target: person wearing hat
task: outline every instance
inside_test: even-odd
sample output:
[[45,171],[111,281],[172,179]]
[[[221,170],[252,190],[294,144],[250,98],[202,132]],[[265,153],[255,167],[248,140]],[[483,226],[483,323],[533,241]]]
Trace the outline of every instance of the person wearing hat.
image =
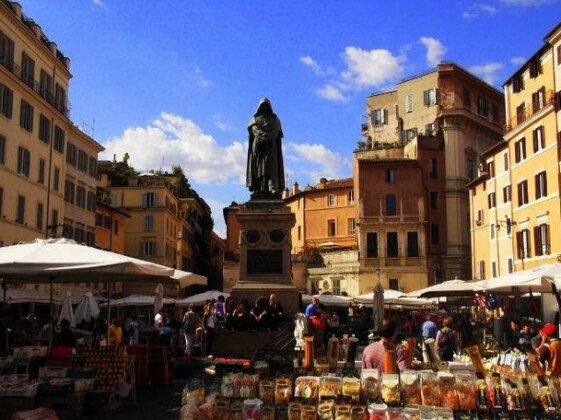
[[557,375],[561,372],[561,343],[557,337],[556,332],[557,329],[555,325],[551,323],[546,323],[540,331],[538,336],[534,338],[532,343],[540,361],[547,372],[551,374],[553,373]]

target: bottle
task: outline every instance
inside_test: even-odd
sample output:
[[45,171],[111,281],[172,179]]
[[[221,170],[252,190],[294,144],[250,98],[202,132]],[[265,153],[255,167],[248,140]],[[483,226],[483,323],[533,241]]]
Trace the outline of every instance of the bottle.
[[332,369],[336,369],[339,356],[339,339],[334,335],[332,335],[328,343],[328,360],[329,368]]
[[354,334],[349,338],[349,340],[347,353],[347,357],[346,359],[348,363],[352,363],[354,364],[356,357],[357,350],[358,344],[358,338],[356,338]]

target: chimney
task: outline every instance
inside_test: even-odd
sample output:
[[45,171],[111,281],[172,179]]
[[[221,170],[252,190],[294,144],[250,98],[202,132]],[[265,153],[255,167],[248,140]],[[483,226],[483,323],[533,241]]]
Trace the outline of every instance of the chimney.
[[33,22],[30,22],[31,29],[35,35],[38,39],[41,39],[43,32],[40,26],[36,23],[32,21]]
[[53,41],[49,41],[48,46],[51,51],[55,56],[57,52],[57,44],[54,42]]
[[296,181],[293,185],[292,189],[292,193],[290,194],[294,195],[300,192],[299,187],[299,185]]
[[10,7],[18,19],[21,19],[22,15],[22,7],[19,3],[15,2],[11,2],[10,5]]
[[285,188],[283,191],[282,195],[282,199],[288,199],[286,198],[290,197],[290,193],[288,188]]
[[70,58],[69,58],[65,56],[64,55],[63,62],[63,63],[66,69],[70,71]]

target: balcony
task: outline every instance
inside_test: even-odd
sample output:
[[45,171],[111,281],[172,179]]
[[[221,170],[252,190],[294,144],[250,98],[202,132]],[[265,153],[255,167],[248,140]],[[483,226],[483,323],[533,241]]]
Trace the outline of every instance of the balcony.
[[4,56],[0,56],[0,64],[33,90],[44,99],[56,110],[65,117],[69,118],[70,105],[66,97],[60,98],[53,94],[50,89],[46,89],[40,86],[40,83],[28,75],[23,72],[21,67],[14,62],[10,57]]
[[511,131],[522,124],[531,117],[539,112],[547,106],[555,104],[555,95],[554,91],[550,90],[545,93],[545,94],[542,102],[535,102],[523,108],[517,109],[516,113],[517,115],[509,120],[504,126],[505,132]]

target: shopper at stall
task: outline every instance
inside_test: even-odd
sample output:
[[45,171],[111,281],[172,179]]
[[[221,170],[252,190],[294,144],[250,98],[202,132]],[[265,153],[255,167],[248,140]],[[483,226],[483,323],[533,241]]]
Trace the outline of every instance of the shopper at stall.
[[121,322],[119,318],[114,318],[116,319],[113,319],[112,323],[109,329],[109,345],[115,346],[119,346],[123,344],[123,331],[121,326]]
[[438,331],[436,337],[436,347],[438,356],[441,361],[453,361],[453,357],[459,346],[458,341],[458,334],[452,329],[453,325],[453,317],[446,317],[443,322],[443,328]]
[[191,355],[195,338],[196,329],[202,325],[201,320],[199,316],[194,310],[194,305],[190,304],[187,311],[184,316],[183,321],[183,329],[185,341],[185,349],[184,354]]
[[511,349],[517,348],[519,347],[520,337],[520,322],[516,319],[512,319],[510,323],[510,330],[507,339],[507,347]]
[[213,309],[212,304],[207,303],[204,307],[204,310],[202,322],[204,331],[204,347],[205,355],[210,355],[212,347],[214,340],[215,333],[216,319],[213,313]]
[[250,312],[249,304],[246,298],[242,300],[236,307],[233,313],[233,324],[235,329],[240,330],[244,330],[248,328],[249,310]]
[[138,345],[139,343],[139,324],[136,315],[132,314],[131,313],[130,318],[128,324],[127,333],[128,331],[128,344],[131,345]]
[[421,326],[421,335],[422,339],[428,339],[430,338],[435,339],[438,331],[438,328],[436,324],[431,318],[430,314],[425,315],[425,320]]
[[386,347],[391,346],[395,346],[396,356],[396,361],[399,371],[403,371],[407,369],[407,363],[405,349],[400,345],[396,344],[397,332],[397,327],[395,322],[387,318],[383,318],[380,330],[379,329],[380,340],[369,345],[364,349],[362,359],[362,369],[378,369],[379,371],[383,371],[386,358]]
[[268,318],[268,327],[273,330],[278,330],[280,324],[284,318],[283,309],[282,305],[278,301],[276,294],[271,294],[267,305],[266,310]]
[[519,341],[518,346],[521,350],[525,351],[533,349],[532,348],[532,346],[531,341],[533,336],[531,330],[532,327],[530,322],[528,321],[524,321],[519,335]]
[[554,374],[558,376],[561,372],[561,344],[557,339],[556,333],[557,329],[555,325],[551,323],[547,323],[541,329],[538,336],[534,337],[531,342],[541,364],[543,369],[547,372],[558,372]]
[[233,332],[234,328],[234,312],[236,308],[236,306],[235,302],[233,298],[229,296],[225,301],[225,329],[229,332]]

